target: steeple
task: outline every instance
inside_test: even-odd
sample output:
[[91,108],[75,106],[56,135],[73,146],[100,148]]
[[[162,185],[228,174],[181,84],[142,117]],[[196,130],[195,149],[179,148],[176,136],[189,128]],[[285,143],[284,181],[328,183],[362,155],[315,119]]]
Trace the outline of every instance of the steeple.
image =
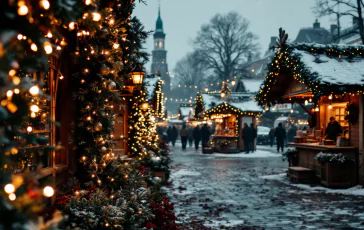
[[163,22],[161,18],[160,8],[160,4],[159,6],[158,11],[158,17],[156,23],[156,32],[163,32]]

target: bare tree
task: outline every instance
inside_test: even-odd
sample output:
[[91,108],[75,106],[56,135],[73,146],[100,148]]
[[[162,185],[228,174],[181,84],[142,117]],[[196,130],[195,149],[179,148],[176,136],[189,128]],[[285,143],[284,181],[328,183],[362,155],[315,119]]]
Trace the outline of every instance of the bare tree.
[[196,54],[197,53],[189,53],[179,61],[177,63],[174,69],[175,76],[178,82],[181,86],[182,87],[187,86],[185,93],[190,91],[195,92],[203,87],[204,80],[206,67],[204,67],[203,63],[198,61]]
[[251,58],[257,56],[258,50],[258,46],[256,42],[257,36],[249,31],[249,22],[236,12],[231,12],[224,15],[218,14],[213,17],[208,24],[202,26],[194,42],[194,44],[199,61],[203,63],[213,72],[217,79],[221,81],[231,79],[236,73],[239,66],[241,66]]
[[[364,44],[364,27],[363,14],[364,0],[316,0],[316,4],[314,8],[314,12],[319,16],[328,16],[333,15],[336,17],[337,23],[338,29],[337,27],[337,32],[335,40],[339,41],[341,37],[351,34],[359,34],[363,44]],[[340,31],[341,30],[340,25],[340,18],[349,16],[357,20],[357,24],[353,26],[352,30],[342,34]]]

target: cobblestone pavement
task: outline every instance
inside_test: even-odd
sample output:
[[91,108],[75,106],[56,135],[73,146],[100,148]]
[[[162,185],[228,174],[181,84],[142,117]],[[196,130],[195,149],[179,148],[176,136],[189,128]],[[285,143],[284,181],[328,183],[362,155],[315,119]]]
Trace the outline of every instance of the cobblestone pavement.
[[[229,228],[234,229],[246,229],[241,226],[255,226],[266,229],[364,229],[364,197],[312,191],[287,184],[280,181],[264,179],[260,176],[285,172],[288,163],[282,161],[281,157],[271,157],[249,158],[230,155],[226,156],[205,154],[189,149],[183,153],[177,145],[171,153],[173,161],[172,165],[171,184],[166,188],[171,196],[176,208],[176,212],[180,220],[200,220],[204,225],[213,229]],[[272,150],[266,147],[265,150]]]

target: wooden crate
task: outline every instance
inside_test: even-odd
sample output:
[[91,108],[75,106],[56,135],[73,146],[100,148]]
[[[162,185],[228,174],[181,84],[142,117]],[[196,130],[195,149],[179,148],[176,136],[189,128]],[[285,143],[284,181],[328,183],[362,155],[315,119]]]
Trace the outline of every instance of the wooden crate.
[[291,180],[298,183],[313,183],[314,181],[314,170],[302,167],[289,167],[288,174]]
[[328,162],[326,163],[322,163],[321,165],[321,169],[320,180],[321,184],[327,187],[332,188],[348,188],[353,186],[357,184],[356,181],[356,174],[355,163],[353,162],[349,162],[342,164],[341,164],[334,162]]

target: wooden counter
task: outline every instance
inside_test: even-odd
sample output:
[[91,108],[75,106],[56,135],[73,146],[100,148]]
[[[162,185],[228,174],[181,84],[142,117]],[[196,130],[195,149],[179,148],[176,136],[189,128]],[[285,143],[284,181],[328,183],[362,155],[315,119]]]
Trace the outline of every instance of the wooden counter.
[[[354,147],[350,146],[323,145],[317,144],[319,143],[290,143],[288,146],[295,147],[298,153],[297,166],[306,168],[314,170],[316,177],[317,181],[324,185],[328,187],[348,187],[353,186],[357,184],[358,164],[358,149]],[[328,163],[335,165],[336,169],[331,172],[327,172],[328,168],[332,168],[333,167],[326,164],[322,164],[316,160],[315,161],[315,157],[319,152],[328,153],[340,153],[345,156],[355,159],[355,162],[353,162],[349,165],[343,166],[337,165],[334,163]],[[350,178],[345,183],[340,181],[335,182],[334,174],[336,178],[340,178],[340,174],[350,174]],[[346,168],[345,171],[339,171],[344,168]]]

